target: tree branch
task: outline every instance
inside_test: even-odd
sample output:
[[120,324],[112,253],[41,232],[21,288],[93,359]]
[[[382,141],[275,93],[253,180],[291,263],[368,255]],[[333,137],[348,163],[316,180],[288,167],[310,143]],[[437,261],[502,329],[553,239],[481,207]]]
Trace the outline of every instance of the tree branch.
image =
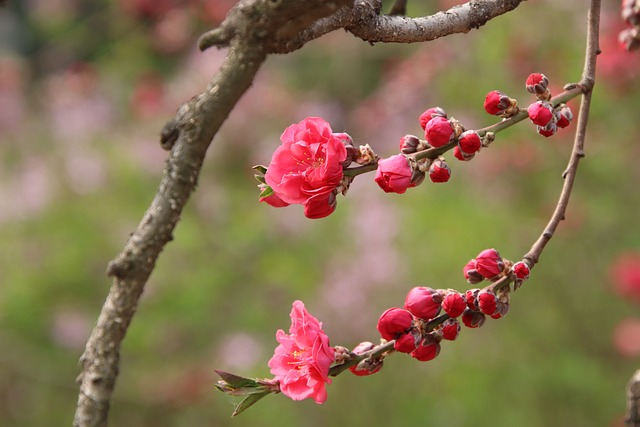
[[176,121],[179,135],[168,159],[164,174],[156,195],[135,232],[131,236],[124,249],[108,266],[107,273],[115,279],[81,359],[83,370],[77,380],[80,390],[73,426],[106,426],[110,400],[118,373],[120,346],[133,316],[146,282],[164,245],[172,239],[172,232],[190,195],[195,188],[206,151],[213,137],[241,96],[250,85],[265,56],[261,49],[245,44],[235,43],[231,48],[224,63],[205,91],[180,108]]
[[523,258],[532,267],[538,262],[541,253],[554,234],[560,222],[565,219],[566,211],[571,194],[579,162],[584,156],[584,145],[591,100],[592,90],[595,83],[595,76],[597,56],[600,52],[598,39],[600,16],[600,0],[591,0],[588,16],[588,24],[587,43],[584,68],[581,80],[576,86],[582,88],[584,94],[582,98],[573,149],[567,168],[563,174],[564,182],[557,206],[543,232],[528,252]]
[[[347,5],[337,8],[334,13],[312,22],[298,33],[288,32],[284,38],[283,33],[268,44],[268,53],[288,53],[298,49],[308,42],[335,30],[343,28],[365,41],[372,43],[378,42],[397,43],[412,43],[430,41],[455,33],[467,33],[482,26],[494,18],[515,9],[523,0],[474,0],[430,16],[414,18],[396,15],[380,15],[380,0],[350,0]],[[198,43],[202,51],[212,46],[225,47],[235,36],[229,26],[224,25],[203,35]],[[237,7],[228,16],[233,19],[240,13]]]

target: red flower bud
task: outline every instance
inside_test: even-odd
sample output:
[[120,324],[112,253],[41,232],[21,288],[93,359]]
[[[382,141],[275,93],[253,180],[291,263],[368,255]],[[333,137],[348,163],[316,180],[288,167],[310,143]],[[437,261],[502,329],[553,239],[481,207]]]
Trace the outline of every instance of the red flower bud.
[[420,361],[428,361],[432,360],[437,357],[440,351],[440,344],[434,336],[429,334],[424,339],[416,348],[412,353],[411,351],[411,356]]
[[464,297],[460,293],[456,292],[451,292],[446,294],[442,302],[442,307],[444,311],[448,314],[450,318],[455,318],[461,315],[466,307],[466,302]]
[[498,300],[496,306],[496,310],[490,317],[494,319],[499,319],[503,317],[507,314],[509,309],[509,305],[508,303],[504,303]]
[[492,115],[500,116],[500,115],[504,114],[511,105],[512,101],[510,97],[499,91],[495,90],[488,93],[485,99],[484,106],[486,112]]
[[473,154],[469,155],[462,152],[459,146],[455,146],[453,151],[454,157],[461,161],[468,161],[475,157],[475,154]]
[[629,25],[636,26],[640,25],[640,5],[637,0],[623,0],[621,4],[621,15],[624,21],[626,21]]
[[549,137],[555,135],[555,133],[557,133],[558,128],[556,124],[552,121],[547,124],[548,125],[543,127],[541,126],[536,126],[536,131],[541,135],[545,137]]
[[396,339],[394,346],[395,350],[399,352],[406,353],[410,353],[416,349],[416,343],[415,336],[411,333],[407,333]]
[[454,137],[454,130],[449,121],[445,117],[437,116],[427,123],[425,130],[425,137],[432,147],[440,147],[445,145],[452,141]]
[[456,339],[459,334],[461,328],[459,323],[457,319],[448,319],[442,324],[442,328],[441,332],[444,339],[452,341]]
[[382,337],[387,340],[393,340],[405,333],[408,332],[412,325],[413,321],[413,316],[409,311],[398,308],[389,308],[381,315],[378,321],[377,328]]
[[489,315],[489,316],[493,315],[496,311],[497,305],[497,301],[495,293],[487,290],[481,290],[478,294],[477,298],[478,300],[478,305],[481,311],[485,314]]
[[556,119],[557,117],[556,125],[560,128],[564,128],[570,125],[573,118],[573,115],[571,110],[567,105],[563,105],[559,110],[556,110]]
[[527,280],[529,277],[530,273],[530,269],[528,265],[524,262],[522,261],[518,261],[520,262],[516,262],[512,267],[512,270],[517,279],[523,280]]
[[468,283],[473,284],[477,284],[483,281],[484,277],[477,271],[476,263],[477,265],[476,259],[472,259],[464,266],[463,270],[464,276]]
[[540,73],[533,73],[529,75],[526,81],[526,90],[533,94],[542,95],[547,90],[549,81],[545,75]]
[[480,311],[477,298],[479,291],[481,290],[476,288],[477,289],[471,289],[466,291],[465,296],[465,300],[468,308],[475,311]]
[[437,316],[441,308],[441,304],[443,300],[442,295],[432,288],[426,287],[414,287],[406,296],[404,307],[408,310],[415,316],[422,319],[427,320],[431,319]]
[[404,154],[410,154],[414,153],[418,150],[418,146],[420,142],[419,138],[413,135],[404,135],[400,140],[400,151]]
[[549,102],[545,101],[537,101],[529,106],[527,110],[530,118],[533,123],[539,126],[544,127],[548,125],[553,119],[554,121],[553,106]]
[[433,161],[429,169],[429,177],[432,182],[437,183],[445,183],[450,179],[451,175],[451,170],[444,160],[438,158]]
[[432,119],[436,117],[444,117],[446,120],[447,116],[445,110],[439,107],[432,107],[427,110],[420,115],[419,120],[421,126],[424,130],[428,122]]
[[463,313],[461,318],[466,327],[472,328],[476,328],[481,327],[484,323],[487,317],[483,313],[476,311],[471,310],[467,309]]
[[458,140],[458,146],[462,153],[468,155],[472,155],[479,151],[482,145],[482,143],[479,135],[475,130],[470,130],[462,133]]
[[393,192],[400,194],[405,193],[407,189],[416,185],[415,183],[412,183],[413,169],[408,159],[405,155],[394,155],[388,158],[379,160],[374,180],[386,193]]
[[[364,376],[371,375],[377,372],[382,368],[383,364],[382,358],[372,360],[370,359],[364,359],[356,365],[350,367],[349,370],[354,374],[358,376]],[[366,352],[376,347],[370,342],[362,342],[355,347],[352,352],[353,354],[358,355]]]
[[491,279],[501,273],[504,267],[504,263],[498,252],[494,249],[486,249],[479,254],[476,258],[476,268],[478,272],[482,276],[487,279]]

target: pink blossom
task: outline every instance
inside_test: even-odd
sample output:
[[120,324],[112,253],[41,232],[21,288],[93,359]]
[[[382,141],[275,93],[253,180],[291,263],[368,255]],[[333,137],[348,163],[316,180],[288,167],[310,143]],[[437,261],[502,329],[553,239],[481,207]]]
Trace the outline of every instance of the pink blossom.
[[323,403],[328,396],[324,385],[332,383],[328,376],[330,367],[334,360],[335,349],[329,346],[329,338],[322,329],[322,323],[309,313],[301,301],[295,301],[290,315],[292,324],[287,335],[282,329],[277,331],[276,338],[280,345],[275,349],[275,353],[268,363],[275,380],[279,382],[282,393],[294,400],[302,400],[310,397],[314,399],[316,403]]
[[292,204],[302,204],[305,208],[304,214],[309,218],[324,218],[333,212],[336,204],[333,192],[340,183],[343,177],[343,163],[348,155],[343,141],[345,134],[341,133],[333,134],[329,124],[321,118],[315,117],[310,117],[288,127],[280,137],[282,144],[274,153],[270,164],[265,175],[266,182],[273,190],[280,202],[270,203],[276,199],[264,198],[260,200],[277,207],[283,206],[283,203]]
[[375,177],[375,181],[386,193],[393,192],[403,194],[409,187],[413,187],[416,185],[411,183],[412,171],[407,158],[403,155],[395,155],[385,159],[381,159],[378,163],[378,168]]

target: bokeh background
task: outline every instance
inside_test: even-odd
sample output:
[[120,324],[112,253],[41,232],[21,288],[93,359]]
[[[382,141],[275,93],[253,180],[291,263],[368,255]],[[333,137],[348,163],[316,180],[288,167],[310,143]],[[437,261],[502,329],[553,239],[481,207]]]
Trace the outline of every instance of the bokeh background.
[[[518,260],[539,235],[556,203],[576,124],[546,140],[527,122],[499,134],[495,143],[464,165],[448,155],[454,175],[448,184],[425,183],[401,196],[382,193],[370,174],[358,177],[334,214],[324,220],[307,220],[298,205],[278,210],[260,203],[251,165],[268,163],[283,128],[308,116],[323,116],[338,131],[349,131],[357,144],[369,143],[382,157],[395,154],[402,134],[421,134],[417,118],[426,108],[438,105],[473,129],[495,122],[481,108],[486,92],[499,88],[526,105],[532,100],[523,87],[529,72],[545,72],[555,92],[581,76],[585,35],[585,1],[526,1],[514,12],[494,20],[480,30],[422,45],[370,45],[340,31],[312,42],[293,54],[270,57],[252,87],[230,116],[211,147],[198,188],[148,284],[122,350],[121,371],[109,416],[113,426],[349,426],[406,425],[473,427],[622,426],[626,383],[640,363],[640,231],[638,227],[640,167],[640,56],[617,49],[619,1],[604,2],[600,64],[584,158],[567,216],[526,285],[514,295],[508,316],[476,330],[464,329],[456,342],[446,342],[438,359],[424,364],[400,354],[389,358],[380,374],[360,379],[347,373],[335,378],[324,405],[272,395],[235,419],[230,418],[235,400],[214,390],[215,368],[261,378],[270,376],[266,363],[276,346],[275,330],[288,329],[291,301],[301,299],[322,322],[333,343],[351,347],[364,340],[378,340],[375,324],[382,310],[402,304],[407,290],[416,285],[465,290],[461,267],[482,249],[495,246],[507,259]],[[119,252],[155,193],[166,157],[158,142],[159,129],[181,103],[200,92],[224,59],[224,50],[196,51],[197,36],[222,21],[233,0],[36,0],[10,1],[0,14],[0,426],[69,426],[77,399],[78,360],[110,286],[105,265]],[[422,15],[463,2],[411,2],[410,15]]]

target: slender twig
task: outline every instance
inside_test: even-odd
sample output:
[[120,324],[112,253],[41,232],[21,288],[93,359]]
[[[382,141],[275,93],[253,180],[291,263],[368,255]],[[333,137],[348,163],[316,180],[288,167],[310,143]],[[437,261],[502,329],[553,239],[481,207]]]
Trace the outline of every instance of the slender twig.
[[568,165],[563,175],[564,181],[561,193],[556,207],[546,227],[538,239],[533,245],[530,250],[523,258],[532,267],[537,263],[542,252],[547,244],[553,236],[560,222],[565,219],[566,212],[580,160],[584,157],[584,146],[591,99],[592,89],[595,83],[595,76],[597,56],[600,52],[598,39],[600,16],[600,0],[591,0],[588,15],[588,25],[586,53],[583,74],[578,86],[584,93],[580,107],[578,122],[572,151]]

